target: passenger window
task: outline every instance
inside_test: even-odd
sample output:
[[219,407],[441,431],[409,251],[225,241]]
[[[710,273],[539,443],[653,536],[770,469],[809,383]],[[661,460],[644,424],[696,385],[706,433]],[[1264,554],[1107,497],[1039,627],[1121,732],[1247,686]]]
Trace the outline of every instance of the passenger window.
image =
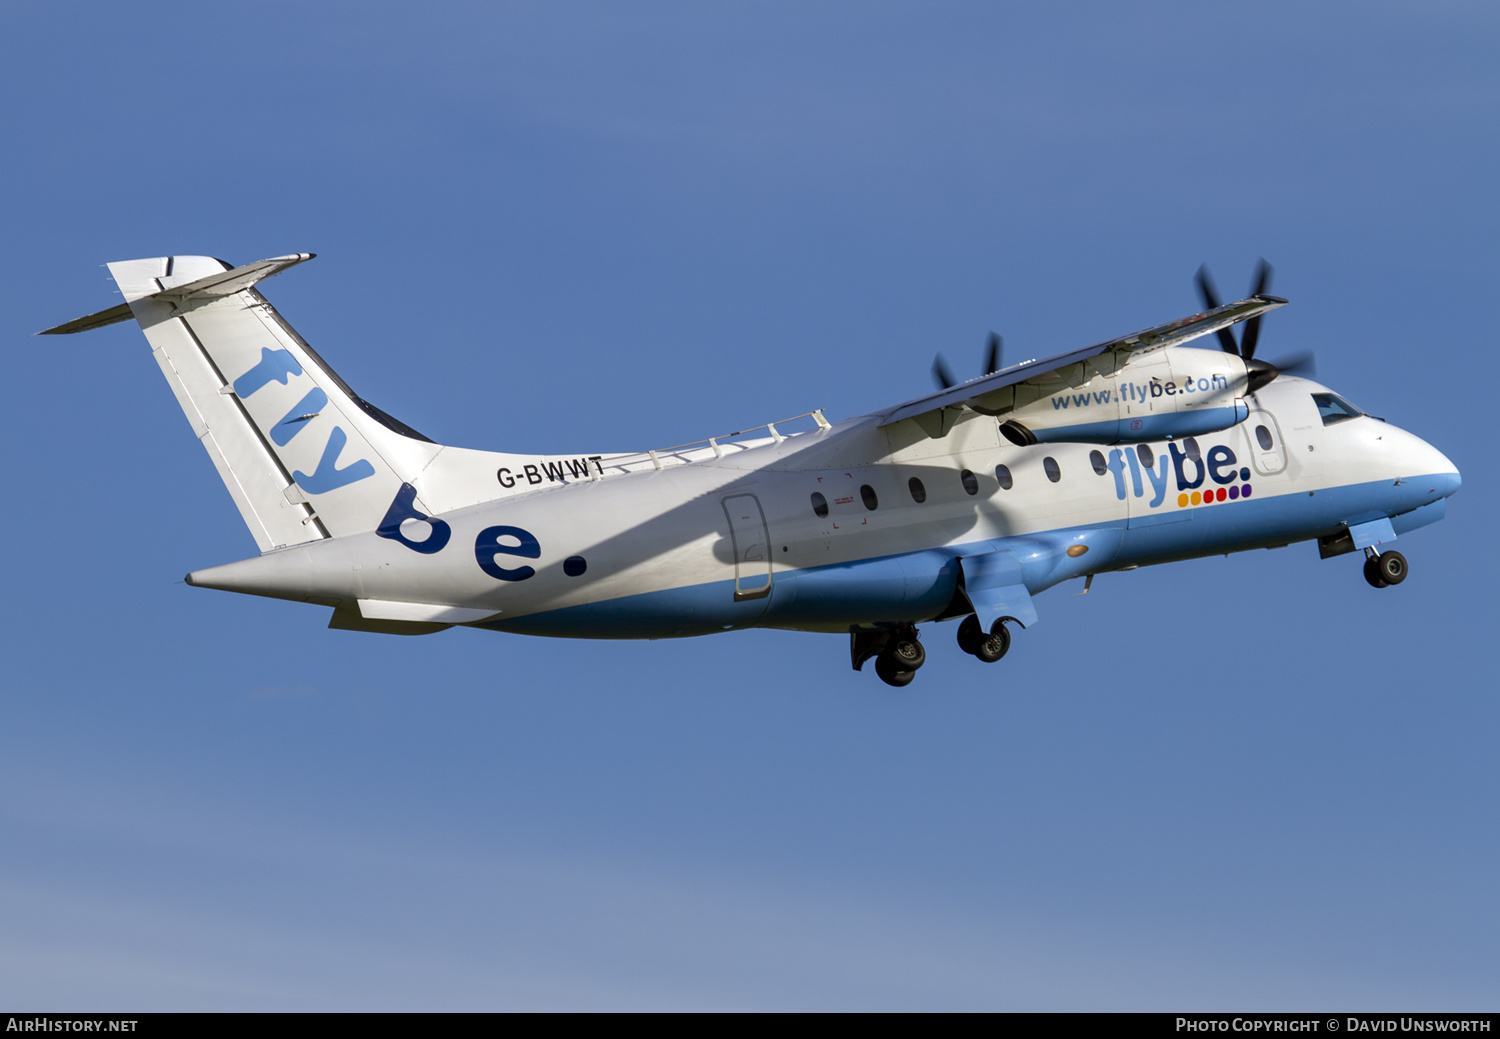
[[996,465],[995,474],[1000,486],[1002,490],[1008,490],[1012,488],[1013,484],[1012,474],[1008,467],[1004,465]]
[[811,501],[814,513],[817,517],[822,518],[827,517],[829,513],[829,507],[826,499],[820,492],[813,492],[811,496]]
[[1274,446],[1273,438],[1267,426],[1263,425],[1257,425],[1255,432],[1257,441],[1262,450],[1271,451]]
[[[918,477],[911,477],[908,482],[909,489],[911,496],[916,503],[921,503],[925,502],[927,496],[923,482]],[[866,499],[868,505],[869,499]]]
[[965,469],[960,473],[962,485],[967,494],[972,495],[977,495],[979,487],[977,479],[974,473],[969,470]]
[[1201,461],[1201,454],[1199,446],[1195,438],[1191,437],[1185,437],[1182,442],[1184,452],[1187,458],[1197,461]]
[[1154,454],[1149,445],[1142,443],[1137,445],[1136,451],[1140,464],[1147,469],[1154,469],[1155,463]]
[[1096,474],[1102,476],[1107,474],[1108,470],[1104,456],[1099,450],[1092,450],[1089,456],[1090,462],[1093,469]]
[[1320,393],[1311,395],[1318,409],[1322,421],[1325,426],[1361,416],[1362,412],[1344,399],[1332,393]]
[[1056,460],[1050,456],[1046,456],[1043,461],[1043,467],[1046,475],[1049,480],[1054,483],[1060,482],[1061,474],[1060,469]]
[[875,491],[872,486],[865,484],[860,487],[861,499],[868,510],[873,511],[878,508],[878,499]]

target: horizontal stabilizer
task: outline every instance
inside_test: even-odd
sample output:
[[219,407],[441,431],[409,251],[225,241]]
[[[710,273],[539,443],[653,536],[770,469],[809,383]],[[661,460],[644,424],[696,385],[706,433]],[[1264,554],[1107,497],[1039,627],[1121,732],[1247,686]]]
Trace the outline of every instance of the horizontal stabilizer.
[[[271,258],[220,272],[180,285],[143,293],[126,293],[131,301],[148,298],[161,300],[181,307],[187,303],[213,300],[231,295],[316,256],[310,252]],[[69,334],[87,331],[124,321],[134,317],[128,302],[36,333],[40,335]],[[157,281],[171,280],[169,275]]]
[[128,303],[122,303],[112,308],[59,325],[35,334],[42,335],[68,334],[92,330],[128,320],[134,316]]
[[225,297],[252,286],[258,282],[315,257],[311,252],[266,259],[201,278],[180,286],[171,287],[151,294],[153,298],[179,303]]

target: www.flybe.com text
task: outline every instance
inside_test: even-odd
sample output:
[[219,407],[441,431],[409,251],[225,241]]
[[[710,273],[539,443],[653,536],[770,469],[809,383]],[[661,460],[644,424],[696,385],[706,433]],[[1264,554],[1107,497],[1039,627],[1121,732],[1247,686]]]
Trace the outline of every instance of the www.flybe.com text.
[[1092,391],[1052,397],[1051,402],[1055,410],[1127,402],[1141,402],[1166,396],[1174,396],[1180,393],[1218,392],[1229,388],[1228,378],[1220,373],[1204,378],[1185,378],[1181,381],[1153,379],[1145,383],[1126,383],[1113,390]]

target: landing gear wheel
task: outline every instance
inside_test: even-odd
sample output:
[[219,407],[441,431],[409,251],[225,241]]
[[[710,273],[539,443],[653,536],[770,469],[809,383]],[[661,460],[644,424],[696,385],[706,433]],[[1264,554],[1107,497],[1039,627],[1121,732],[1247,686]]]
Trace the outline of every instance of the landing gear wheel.
[[1376,556],[1371,556],[1366,559],[1363,570],[1365,579],[1373,588],[1385,588],[1389,582],[1384,578],[1380,570],[1380,559]]
[[957,631],[957,641],[961,650],[967,654],[974,655],[985,636],[977,616],[970,614],[961,623]]
[[892,641],[884,653],[890,655],[900,670],[916,672],[925,662],[926,656],[924,648],[916,638],[899,638]]
[[905,670],[892,653],[888,651],[880,654],[876,657],[875,670],[878,677],[885,683],[894,687],[903,687],[911,683],[915,676],[915,670]]
[[1397,585],[1404,581],[1408,573],[1408,565],[1404,556],[1399,552],[1392,550],[1381,554],[1375,559],[1380,577],[1389,585]]
[[1004,657],[1010,648],[1011,636],[1003,620],[997,620],[992,627],[990,634],[981,638],[973,654],[980,660],[987,663],[994,663]]

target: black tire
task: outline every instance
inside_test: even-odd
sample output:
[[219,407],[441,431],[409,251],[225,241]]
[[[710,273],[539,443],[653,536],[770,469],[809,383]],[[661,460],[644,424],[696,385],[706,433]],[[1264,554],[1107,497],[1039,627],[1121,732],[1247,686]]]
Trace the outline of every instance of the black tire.
[[891,656],[901,670],[912,671],[918,670],[925,662],[926,657],[925,650],[919,641],[914,638],[899,638],[892,641],[885,652]]
[[997,620],[993,626],[990,634],[981,639],[974,654],[981,662],[992,663],[997,662],[1004,657],[1010,648],[1011,636],[1003,620]]
[[1406,579],[1408,572],[1408,565],[1404,556],[1399,552],[1392,550],[1381,554],[1376,559],[1381,578],[1389,585],[1396,585],[1401,583]]
[[1388,584],[1380,571],[1379,557],[1368,557],[1365,562],[1363,570],[1365,579],[1373,588],[1385,588]]
[[960,650],[973,656],[984,637],[984,632],[976,615],[971,614],[964,619],[958,627],[957,640]]
[[877,675],[883,682],[894,687],[903,687],[911,683],[915,676],[915,670],[904,670],[892,655],[888,652],[883,652],[876,657],[875,670]]

